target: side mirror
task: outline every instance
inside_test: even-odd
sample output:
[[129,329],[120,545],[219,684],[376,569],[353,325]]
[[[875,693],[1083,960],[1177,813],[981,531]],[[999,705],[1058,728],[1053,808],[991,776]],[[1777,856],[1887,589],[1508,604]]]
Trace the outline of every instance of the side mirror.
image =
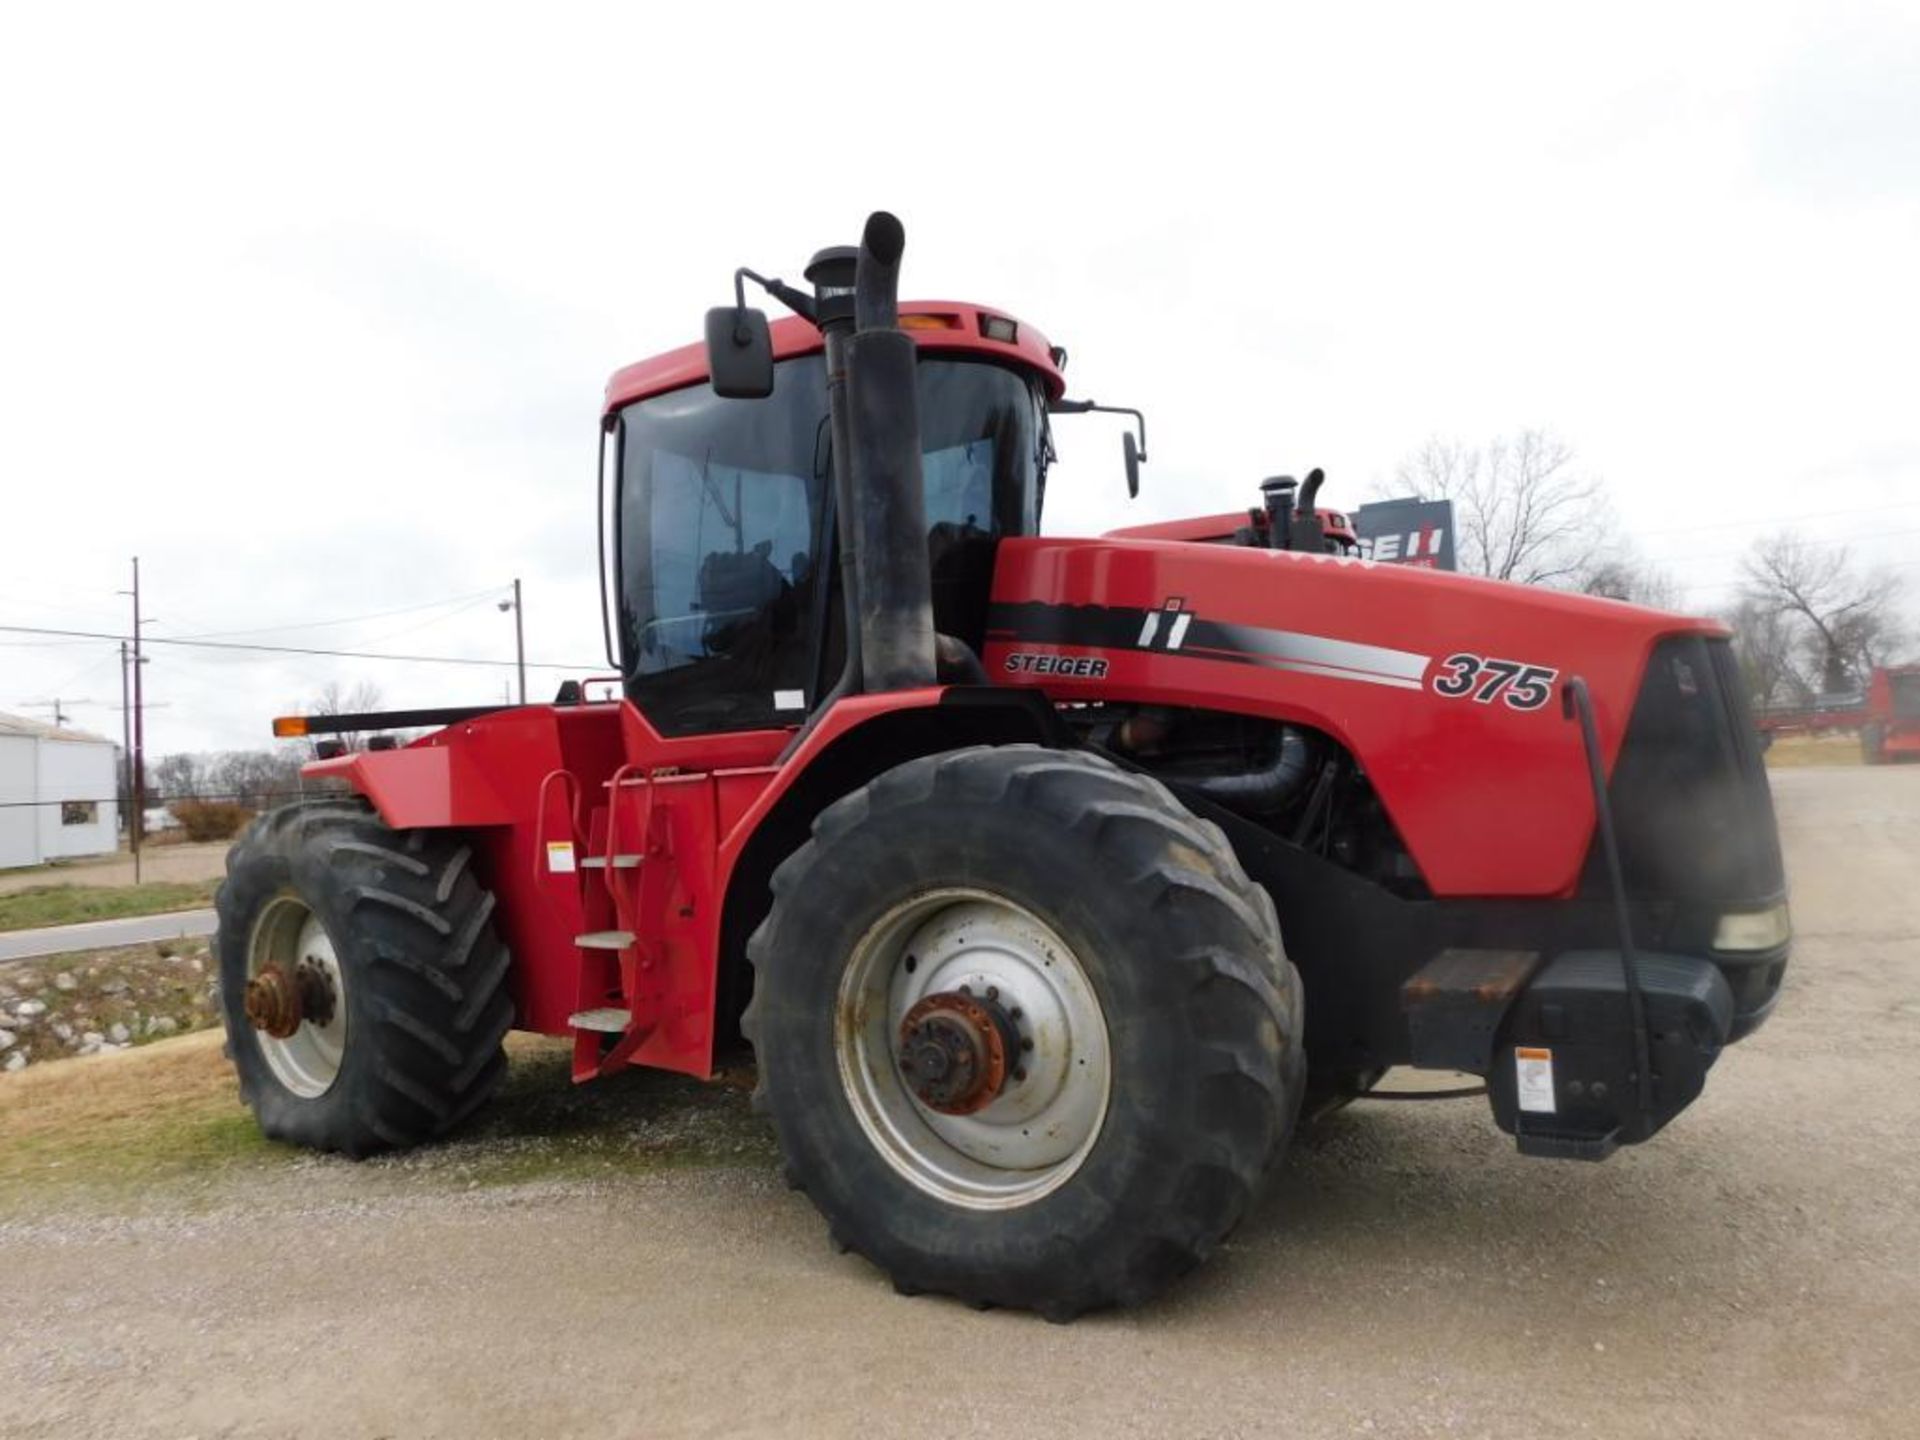
[[774,364],[769,325],[765,313],[754,309],[722,306],[707,311],[705,323],[706,350],[713,392],[724,398],[760,399],[771,395],[774,387]]
[[1139,470],[1141,455],[1133,432],[1129,430],[1123,434],[1123,455],[1129,498],[1137,498],[1139,491]]

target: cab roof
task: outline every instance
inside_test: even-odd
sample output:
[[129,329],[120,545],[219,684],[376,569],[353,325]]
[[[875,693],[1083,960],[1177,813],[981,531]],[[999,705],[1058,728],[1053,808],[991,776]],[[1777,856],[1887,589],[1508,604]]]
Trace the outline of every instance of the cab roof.
[[[925,350],[1016,362],[1039,376],[1051,401],[1064,395],[1065,382],[1048,340],[1038,330],[999,311],[965,302],[916,301],[900,303],[901,325]],[[616,370],[607,385],[603,415],[631,403],[709,380],[705,345],[697,342]],[[795,315],[772,321],[770,334],[775,361],[822,351],[824,340],[816,325]],[[988,321],[1014,325],[1012,341],[988,338]]]

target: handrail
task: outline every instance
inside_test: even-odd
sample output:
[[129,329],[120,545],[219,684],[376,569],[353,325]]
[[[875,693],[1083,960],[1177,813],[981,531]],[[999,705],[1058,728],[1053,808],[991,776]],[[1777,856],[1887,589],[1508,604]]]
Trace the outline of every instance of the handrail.
[[580,808],[581,791],[578,779],[572,772],[563,768],[556,768],[543,777],[538,787],[535,811],[535,844],[533,850],[533,877],[537,885],[547,872],[542,867],[545,850],[545,819],[547,798],[550,786],[556,778],[566,781],[570,796],[569,816],[570,826],[569,842],[577,852],[583,847],[581,841]]
[[[642,768],[638,763],[628,762],[617,769],[608,783],[609,791],[607,836],[603,881],[614,904],[617,915],[625,922],[626,917],[621,914],[621,898],[616,881],[618,846],[619,792],[628,774]],[[655,794],[654,784],[650,779],[647,784],[646,803],[643,812],[640,856],[643,867],[651,825]]]

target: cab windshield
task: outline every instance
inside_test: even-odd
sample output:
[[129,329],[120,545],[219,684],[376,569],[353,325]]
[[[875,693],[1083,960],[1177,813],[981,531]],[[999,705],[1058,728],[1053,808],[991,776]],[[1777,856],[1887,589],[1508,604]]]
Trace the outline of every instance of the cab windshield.
[[[839,586],[822,561],[831,554],[831,453],[824,363],[817,354],[777,365],[774,393],[764,400],[722,399],[703,384],[629,405],[618,414],[617,583],[620,646],[628,693],[661,731],[671,734],[795,724],[838,673],[842,644]],[[926,504],[937,628],[979,646],[996,539],[1037,531],[1043,447],[1041,399],[1020,373],[988,363],[924,358],[918,368]]]

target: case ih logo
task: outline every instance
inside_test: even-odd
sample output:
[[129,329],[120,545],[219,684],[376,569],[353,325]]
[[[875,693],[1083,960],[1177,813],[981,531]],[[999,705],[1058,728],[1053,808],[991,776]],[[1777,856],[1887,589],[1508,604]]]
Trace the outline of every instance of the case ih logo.
[[1456,569],[1451,500],[1429,501],[1409,499],[1372,503],[1361,507],[1350,515],[1362,554],[1376,562],[1402,564],[1452,571]]
[[[1194,617],[1184,609],[1184,598],[1174,597],[1166,600],[1159,611],[1148,611],[1135,644],[1137,648],[1147,649],[1160,648],[1170,651],[1179,651]],[[1164,635],[1162,631],[1163,619],[1165,623]]]

